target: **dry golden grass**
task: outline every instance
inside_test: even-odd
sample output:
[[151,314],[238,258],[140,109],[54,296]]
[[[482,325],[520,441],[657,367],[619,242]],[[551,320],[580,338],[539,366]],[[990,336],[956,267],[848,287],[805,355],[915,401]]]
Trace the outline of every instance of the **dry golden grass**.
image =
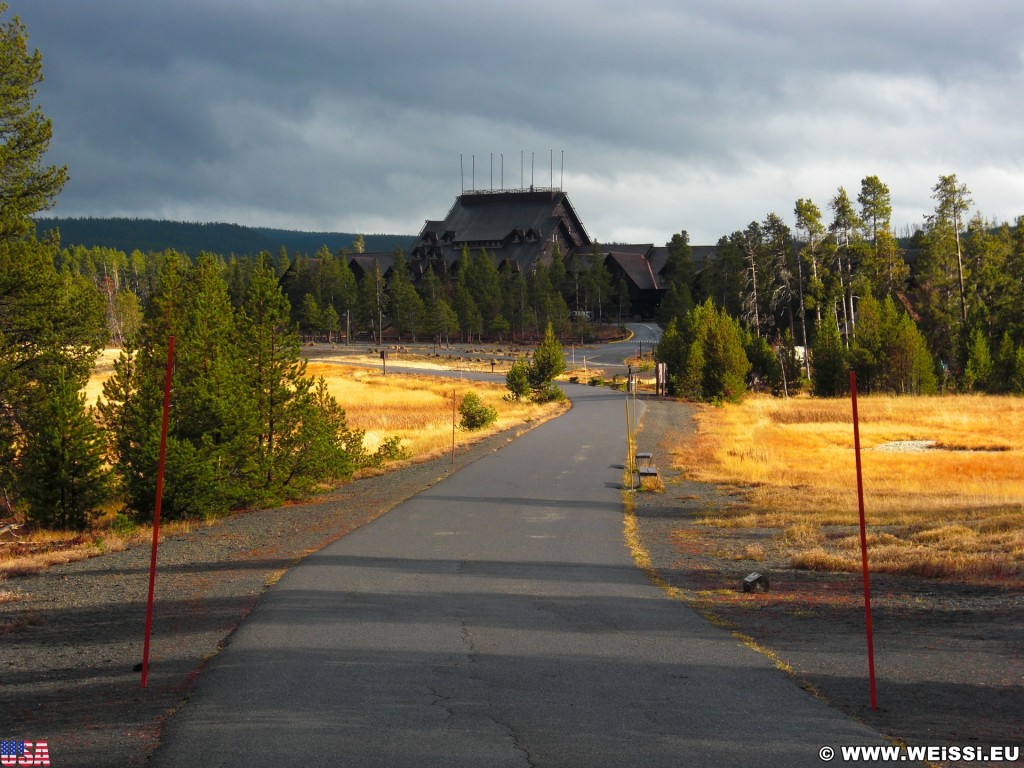
[[412,374],[390,373],[385,377],[379,369],[362,368],[312,361],[307,368],[308,375],[324,378],[331,393],[345,409],[349,426],[364,430],[366,448],[372,451],[386,438],[396,435],[417,461],[452,450],[452,399],[454,391],[457,405],[468,391],[475,391],[484,403],[497,409],[498,419],[491,427],[472,433],[456,428],[455,440],[457,447],[502,430],[528,423],[538,423],[563,411],[566,406],[558,403],[541,405],[503,400],[507,391],[503,384],[443,378]]
[[[96,529],[86,534],[56,531],[35,530],[17,543],[6,543],[0,546],[0,580],[10,577],[30,575],[42,572],[51,566],[75,562],[108,553],[121,551],[131,544],[147,543],[152,540],[152,526],[139,526],[129,535],[120,535],[105,527],[105,521],[101,521]],[[161,524],[161,536],[177,535],[192,530],[197,523],[193,521],[174,521]],[[0,602],[5,601],[3,596],[9,593],[0,592]]]
[[[561,412],[565,406],[556,403],[540,406],[529,403],[508,403],[502,399],[507,390],[500,384],[395,373],[382,374],[378,358],[368,355],[345,357],[319,346],[308,364],[308,375],[325,378],[331,393],[345,409],[350,426],[366,431],[366,448],[372,452],[386,438],[397,435],[417,460],[427,458],[451,449],[451,409],[453,388],[459,400],[470,389],[478,393],[485,404],[495,407],[499,414],[498,422],[489,429],[469,434],[457,430],[456,445],[461,445],[500,430],[531,422],[537,423]],[[102,394],[103,383],[113,375],[113,364],[120,354],[120,349],[105,349],[99,357],[92,376],[84,389],[89,404],[93,406]],[[444,369],[445,365],[422,356],[397,354],[389,357],[389,365],[421,367],[426,371]],[[459,366],[464,369],[490,370],[489,362],[460,361]],[[373,367],[345,365],[341,360],[357,360]],[[502,372],[508,365],[500,362],[496,371]]]
[[86,396],[87,405],[95,406],[102,393],[103,384],[114,374],[114,363],[119,357],[121,350],[116,348],[107,348],[102,351],[98,357],[92,375],[83,390]]
[[[1024,576],[1024,400],[1013,398],[951,396],[927,398],[862,397],[859,403],[866,516],[873,531],[869,549],[872,570],[995,581]],[[692,479],[742,488],[745,503],[704,519],[705,524],[732,527],[772,527],[780,529],[779,539],[798,567],[851,571],[860,567],[859,537],[850,529],[858,520],[851,407],[845,400],[751,398],[741,404],[700,410],[697,439],[688,447],[674,453],[674,463]],[[935,441],[934,447],[920,451],[889,450],[891,442]]]

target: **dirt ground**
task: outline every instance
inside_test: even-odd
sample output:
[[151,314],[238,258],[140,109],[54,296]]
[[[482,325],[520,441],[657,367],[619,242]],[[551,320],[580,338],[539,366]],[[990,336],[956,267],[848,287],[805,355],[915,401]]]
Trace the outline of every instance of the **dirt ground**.
[[[651,400],[643,422],[637,449],[654,452],[667,492],[636,494],[636,535],[657,576],[671,591],[715,622],[762,648],[811,692],[901,743],[926,746],[1020,746],[1024,753],[1024,592],[1018,588],[968,586],[947,581],[873,574],[870,581],[878,710],[871,711],[863,582],[861,574],[796,571],[786,561],[748,558],[773,550],[763,544],[779,533],[769,529],[720,529],[696,524],[712,508],[737,501],[715,487],[693,482],[666,466],[673,442],[693,435],[692,409],[684,404]],[[743,579],[754,571],[768,576],[770,587],[767,593],[743,593]]]

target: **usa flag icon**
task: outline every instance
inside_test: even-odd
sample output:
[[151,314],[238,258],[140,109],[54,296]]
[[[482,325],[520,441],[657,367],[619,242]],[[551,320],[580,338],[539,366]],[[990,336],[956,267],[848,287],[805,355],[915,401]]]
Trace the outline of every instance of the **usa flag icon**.
[[23,740],[19,741],[13,740],[3,740],[0,744],[0,756],[7,758],[23,756],[25,751],[25,743]]

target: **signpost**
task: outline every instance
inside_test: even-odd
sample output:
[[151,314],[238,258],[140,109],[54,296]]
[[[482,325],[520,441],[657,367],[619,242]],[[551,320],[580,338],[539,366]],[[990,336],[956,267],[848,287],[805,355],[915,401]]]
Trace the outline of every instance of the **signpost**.
[[873,646],[873,638],[868,561],[866,529],[860,443],[856,372],[850,370],[850,388],[852,404],[858,497],[863,580],[865,604],[866,626],[870,695],[870,705],[872,710],[878,710],[877,700]]
[[154,510],[150,576],[149,581],[143,655],[141,670],[141,685],[144,689],[147,685],[151,630],[152,626],[159,530],[166,453],[166,449],[174,354],[174,336],[168,336],[168,354],[165,377],[161,433],[157,474],[155,506]]

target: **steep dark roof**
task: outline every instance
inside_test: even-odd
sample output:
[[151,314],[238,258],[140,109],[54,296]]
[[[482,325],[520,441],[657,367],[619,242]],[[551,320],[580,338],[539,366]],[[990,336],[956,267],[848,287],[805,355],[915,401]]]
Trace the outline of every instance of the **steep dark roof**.
[[717,251],[717,246],[691,246],[691,252],[694,265],[697,271],[704,269],[715,258]]
[[641,290],[661,290],[665,287],[658,272],[647,253],[654,249],[648,246],[645,252],[613,250],[607,253],[606,262],[610,260],[618,266],[635,287]]
[[447,268],[458,259],[464,246],[472,250],[485,249],[502,263],[525,270],[532,269],[537,262],[545,263],[549,260],[552,246],[557,241],[565,258],[578,248],[589,249],[591,240],[565,193],[558,189],[463,193],[455,202],[444,220],[426,222],[410,255],[412,261],[429,261]]
[[393,267],[395,260],[395,252],[379,252],[373,253],[356,254],[352,256],[349,263],[350,267],[357,276],[373,274],[375,261],[379,266],[382,276],[386,277]]

